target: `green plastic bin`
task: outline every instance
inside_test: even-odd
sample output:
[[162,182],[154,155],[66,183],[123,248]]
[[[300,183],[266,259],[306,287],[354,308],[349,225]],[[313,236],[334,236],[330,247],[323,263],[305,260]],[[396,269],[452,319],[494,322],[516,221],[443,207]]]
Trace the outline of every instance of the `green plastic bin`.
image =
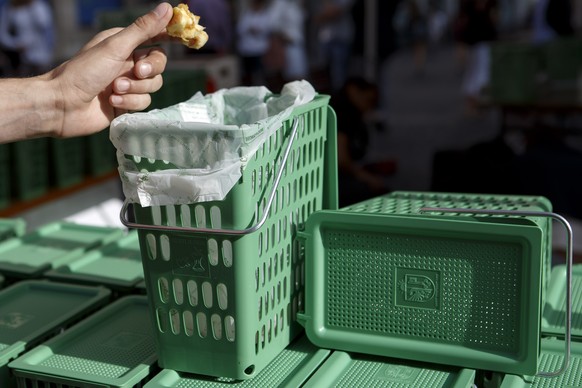
[[10,144],[0,144],[0,209],[4,208],[8,206],[12,199],[11,184],[11,172],[10,167],[11,167]]
[[576,84],[571,82],[576,82],[582,69],[582,40],[578,37],[559,37],[544,44],[541,50],[543,56],[544,70],[550,82],[557,81],[569,81],[572,88],[576,88]]
[[521,374],[535,374],[537,369],[540,342],[542,260],[545,236],[541,227],[527,219],[514,219],[509,222],[496,222],[494,217],[456,217],[397,214],[383,202],[392,202],[386,197],[377,198],[376,211],[357,210],[357,206],[337,211],[319,211],[310,216],[300,237],[305,245],[305,310],[299,316],[309,338],[315,345],[326,348],[470,368]]
[[35,139],[22,141],[11,143],[11,156],[13,160],[13,169],[11,178],[13,194],[15,199],[23,201],[35,199],[47,193],[50,185],[49,178],[49,138],[39,138]]
[[143,269],[137,231],[133,230],[126,235],[97,249],[89,251],[75,260],[47,272],[43,275],[50,279],[83,284],[102,285],[119,292],[129,292],[135,289],[138,283],[143,282]]
[[493,102],[504,104],[517,104],[530,102],[535,100],[539,94],[538,78],[542,70],[542,65],[540,48],[529,43],[505,42],[491,44],[490,55],[490,79],[489,86],[490,96]]
[[16,382],[11,374],[8,366],[9,362],[93,312],[109,301],[110,293],[107,289],[100,287],[75,286],[44,281],[34,280],[30,281],[22,281],[0,291],[0,387],[16,387]]
[[14,374],[20,387],[115,388],[127,388],[140,387],[157,373],[155,347],[146,299],[142,296],[125,296],[73,326],[61,334],[52,338],[11,362],[9,366]]
[[[552,212],[552,204],[546,197],[540,196],[510,195],[481,194],[439,192],[395,191],[385,196],[374,198],[345,208],[346,211],[388,214],[417,215],[422,207],[471,209],[486,210],[532,211],[537,212]],[[547,290],[552,268],[552,220],[547,217],[536,217],[532,216],[522,217],[499,215],[476,215],[460,213],[428,213],[424,216],[441,217],[448,219],[470,219],[488,223],[492,222],[499,223],[522,223],[539,226],[544,235],[542,242],[544,249],[542,253],[542,303],[545,303],[545,295]]]
[[6,240],[6,239],[14,237],[19,237],[23,235],[26,231],[26,221],[21,218],[0,218],[0,241]]
[[[542,330],[544,334],[559,336],[563,338],[566,328],[566,299],[567,269],[567,265],[558,265],[553,268],[549,286],[547,299],[543,309],[542,322]],[[573,265],[572,274],[572,318],[571,333],[573,340],[582,341],[582,264]]]
[[62,139],[50,138],[51,172],[51,177],[53,186],[60,188],[70,187],[83,181],[85,177],[86,169],[86,159],[87,151],[85,146],[87,140],[82,137],[76,137],[72,138]]
[[[574,341],[571,345],[571,355],[569,368],[565,372],[558,376],[549,378],[545,377],[539,377],[510,375],[506,375],[503,379],[500,388],[567,388],[582,387],[582,343],[576,343]],[[565,355],[564,351],[565,347],[564,341],[550,338],[542,340],[541,347],[540,369],[549,370],[555,369],[557,365],[562,365]]]
[[20,237],[11,238],[0,243],[0,272],[5,276],[19,279],[40,277],[44,272],[77,259],[88,251],[115,240],[123,235],[123,229],[119,228],[83,225],[62,221],[58,221],[43,226]]
[[207,84],[207,74],[205,70],[199,69],[167,69],[163,74],[164,83],[161,89],[151,95],[152,101],[148,109],[161,109],[187,100],[199,92],[205,93]]
[[117,168],[116,150],[109,138],[109,130],[107,129],[85,137],[87,154],[87,160],[85,161],[88,175],[98,177],[116,170]]
[[339,351],[335,351],[315,373],[303,387],[307,388],[346,387],[373,387],[440,388],[473,388],[475,379],[475,370],[409,362],[400,360]]
[[[158,325],[156,332],[160,367],[177,371],[238,379],[253,378],[303,330],[296,322],[296,314],[303,304],[303,257],[295,238],[296,231],[314,211],[324,208],[337,208],[336,134],[335,115],[328,105],[329,96],[318,95],[313,101],[295,108],[290,118],[271,136],[248,162],[239,181],[222,201],[214,201],[178,206],[133,207],[138,226],[146,286],[152,312]],[[288,144],[293,122],[298,116],[303,123],[295,139],[271,208],[265,209],[283,153]],[[243,230],[258,222],[264,211],[270,212],[264,225],[257,230],[243,235],[216,234],[212,232],[192,233],[189,226]],[[188,227],[188,231],[164,231],[145,229],[139,226],[170,225]],[[142,158],[138,168],[148,171],[155,167],[172,168],[161,161],[153,164]]]
[[233,387],[268,387],[291,388],[302,387],[310,377],[327,358],[331,352],[328,350],[315,348],[304,336],[297,339],[281,352],[259,373],[251,379],[243,380],[238,380],[181,373],[171,370],[164,370],[146,384],[144,388],[183,388],[187,387],[208,388]]

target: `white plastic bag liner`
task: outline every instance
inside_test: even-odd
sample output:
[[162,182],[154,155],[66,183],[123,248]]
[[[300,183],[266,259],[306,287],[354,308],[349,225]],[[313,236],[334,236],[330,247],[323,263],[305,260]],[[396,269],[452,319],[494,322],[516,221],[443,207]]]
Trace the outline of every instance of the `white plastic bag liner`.
[[[124,194],[130,201],[144,206],[178,205],[217,200],[223,200],[242,175],[245,161],[252,157],[265,140],[275,132],[290,115],[294,107],[310,102],[316,95],[314,88],[306,81],[294,81],[285,85],[277,96],[264,87],[236,87],[205,95],[198,93],[187,101],[162,109],[122,115],[112,121],[110,128],[110,138],[117,150],[117,156]],[[164,161],[168,168],[160,171],[139,170],[136,162],[144,159]],[[128,159],[126,155],[134,156]]]

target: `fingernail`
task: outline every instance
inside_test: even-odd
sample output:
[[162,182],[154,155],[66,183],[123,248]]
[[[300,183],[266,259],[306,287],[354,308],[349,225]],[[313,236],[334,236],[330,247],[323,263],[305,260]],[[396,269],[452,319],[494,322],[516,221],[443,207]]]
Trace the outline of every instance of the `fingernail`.
[[120,92],[124,92],[130,89],[130,83],[128,80],[124,79],[121,79],[117,81],[116,86],[118,91]]
[[167,12],[168,10],[168,3],[161,3],[153,10],[154,14],[159,18],[163,17]]
[[116,95],[111,95],[110,100],[111,104],[115,106],[118,105],[122,104],[123,100],[124,99],[120,96]]
[[152,66],[151,63],[145,62],[143,63],[141,63],[138,68],[138,75],[141,77],[147,77],[151,74],[152,70]]

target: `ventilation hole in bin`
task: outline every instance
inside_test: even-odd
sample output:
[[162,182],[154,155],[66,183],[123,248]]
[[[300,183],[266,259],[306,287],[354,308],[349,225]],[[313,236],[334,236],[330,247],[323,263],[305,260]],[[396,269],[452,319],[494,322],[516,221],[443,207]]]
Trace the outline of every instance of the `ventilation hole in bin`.
[[160,238],[160,249],[163,261],[169,261],[171,253],[170,252],[170,244],[169,237],[166,235],[161,235]]
[[178,278],[175,278],[172,283],[173,283],[173,287],[175,303],[179,305],[183,304],[184,297],[183,284],[182,280]]
[[233,252],[232,245],[231,241],[227,240],[224,240],[222,244],[223,264],[224,266],[228,268],[232,267],[233,263]]
[[269,260],[267,265],[267,269],[268,281],[270,282],[272,278],[272,270],[273,266],[272,257],[269,257]]
[[206,338],[208,334],[208,326],[206,316],[206,314],[202,312],[198,312],[196,316],[196,320],[198,332],[198,335],[202,338]]
[[209,263],[213,266],[219,265],[218,264],[219,259],[218,256],[219,256],[218,249],[218,244],[216,240],[212,238],[208,239],[208,255]]
[[162,223],[162,215],[160,206],[151,206],[152,220],[154,225],[161,225]]
[[256,177],[256,170],[253,170],[251,173],[251,193],[253,196],[256,195],[257,188],[256,185],[257,182]]
[[177,225],[176,220],[176,212],[174,206],[170,205],[168,205],[167,207],[166,205],[166,210],[167,224],[170,226],[175,226]]
[[196,205],[194,210],[195,210],[196,225],[200,228],[206,228],[206,213],[205,209],[203,205]]
[[156,240],[154,235],[150,233],[149,232],[146,236],[146,245],[148,257],[152,260],[155,260],[157,257],[157,249]]
[[226,285],[220,282],[217,286],[217,299],[218,305],[221,310],[226,310],[228,307],[228,290]]
[[211,283],[205,281],[202,285],[202,297],[204,304],[206,308],[212,308],[213,304],[213,298],[212,287]]
[[263,309],[263,300],[262,296],[259,296],[258,303],[258,319],[260,320],[262,319]]
[[168,280],[164,277],[160,277],[158,281],[158,286],[160,301],[163,303],[168,303],[170,297],[169,284]]
[[244,370],[244,372],[245,374],[249,376],[253,374],[255,369],[255,366],[253,365],[249,366]]
[[258,291],[260,286],[260,272],[258,266],[255,270],[255,291]]
[[159,308],[157,309],[156,310],[156,316],[157,324],[159,332],[164,333],[167,331],[167,323],[166,316],[163,309]]
[[135,162],[136,163],[141,163],[141,157],[136,155],[135,155],[134,154],[133,159]]
[[265,295],[264,302],[265,314],[266,316],[269,312],[269,291],[267,291]]
[[283,298],[286,299],[287,297],[287,277],[284,277],[283,280]]
[[233,317],[231,316],[226,316],[225,319],[225,335],[228,341],[233,342],[235,341],[235,321]]
[[199,299],[197,282],[194,280],[189,280],[187,283],[188,296],[190,305],[194,307],[196,307],[197,306],[199,302],[198,301]]
[[193,336],[195,328],[194,319],[193,315],[191,311],[187,310],[188,311],[184,311],[183,315],[184,329],[185,334],[189,337]]
[[273,268],[274,276],[276,277],[278,273],[278,270],[279,254],[277,253],[276,252],[273,258]]
[[221,221],[221,211],[219,207],[217,206],[212,206],[210,210],[211,222],[212,228],[219,229],[222,227]]
[[221,340],[223,336],[222,325],[222,321],[219,315],[214,313],[211,317],[211,321],[212,333],[215,340]]
[[190,206],[184,204],[180,206],[180,215],[181,225],[185,227],[191,227],[192,225],[192,217],[191,213]]
[[177,309],[170,309],[169,314],[170,318],[170,322],[172,333],[176,335],[180,334],[181,330],[181,324],[180,315]]

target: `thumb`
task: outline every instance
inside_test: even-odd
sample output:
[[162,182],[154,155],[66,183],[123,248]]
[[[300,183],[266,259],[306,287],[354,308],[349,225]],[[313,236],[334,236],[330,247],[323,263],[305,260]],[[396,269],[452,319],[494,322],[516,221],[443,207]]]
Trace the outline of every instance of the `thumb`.
[[160,34],[166,27],[173,15],[172,7],[169,3],[165,2],[160,4],[153,10],[135,20],[133,23],[110,38],[114,41],[118,51],[127,57],[139,46]]

